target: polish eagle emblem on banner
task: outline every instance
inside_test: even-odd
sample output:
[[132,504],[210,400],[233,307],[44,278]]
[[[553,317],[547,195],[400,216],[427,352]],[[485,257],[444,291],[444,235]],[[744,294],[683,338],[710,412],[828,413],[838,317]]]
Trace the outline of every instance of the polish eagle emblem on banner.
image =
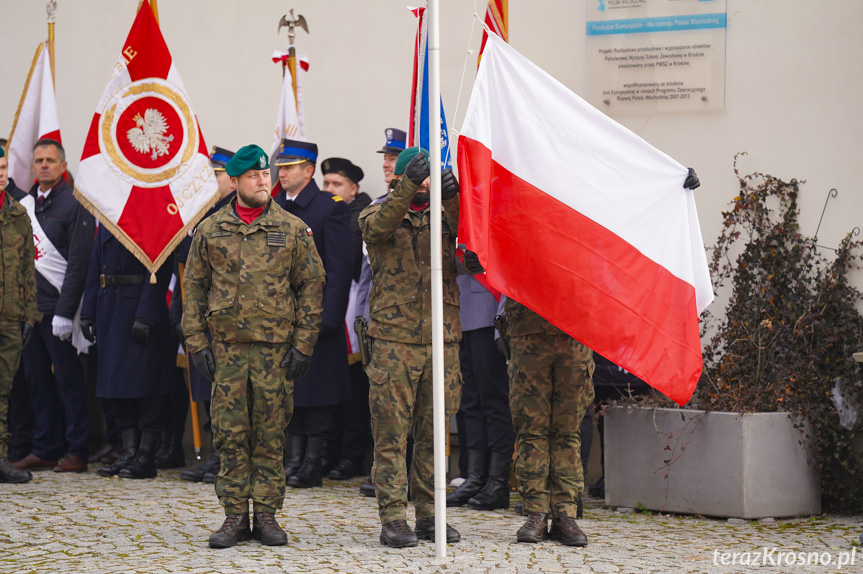
[[184,86],[147,0],[144,0],[123,48],[114,73],[97,106],[85,144],[77,176],[75,195],[152,273],[159,269],[191,227],[195,226],[216,199],[218,187],[196,116]]

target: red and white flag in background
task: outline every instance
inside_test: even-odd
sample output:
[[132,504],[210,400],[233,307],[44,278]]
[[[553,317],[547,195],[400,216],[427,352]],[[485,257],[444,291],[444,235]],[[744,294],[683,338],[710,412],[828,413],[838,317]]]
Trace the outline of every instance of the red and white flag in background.
[[18,187],[25,191],[29,190],[34,180],[32,169],[32,147],[38,139],[47,138],[61,141],[60,129],[49,55],[47,44],[43,43],[38,48],[26,82],[8,144],[9,177],[14,179]]
[[[489,0],[484,20],[484,24],[500,38],[508,43],[508,0]],[[483,51],[487,42],[488,33],[484,31],[478,58],[478,66],[481,61]]]
[[75,196],[153,273],[159,269],[190,228],[197,224],[217,197],[218,187],[209,159],[208,150],[186,91],[148,2],[144,0],[124,45],[114,74],[105,89],[94,114],[77,173]]
[[295,101],[292,85],[292,78],[289,67],[285,63],[290,56],[286,53],[274,51],[272,57],[273,63],[282,63],[284,72],[282,87],[277,114],[277,119],[270,151],[271,158],[284,138],[302,141],[306,139],[305,132],[304,113],[300,70],[308,71],[309,67],[308,57],[302,56],[297,58],[297,97]]
[[459,239],[478,255],[493,286],[531,308],[581,342],[642,379],[681,405],[689,400],[703,369],[697,316],[714,299],[693,194],[682,186],[688,169],[591,106],[494,35],[489,36],[459,139],[458,160],[462,192]]

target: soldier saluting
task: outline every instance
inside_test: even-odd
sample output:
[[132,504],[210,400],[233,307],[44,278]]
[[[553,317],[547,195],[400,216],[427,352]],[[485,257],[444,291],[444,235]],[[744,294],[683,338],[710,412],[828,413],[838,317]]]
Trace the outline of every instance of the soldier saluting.
[[[285,545],[288,537],[275,520],[275,512],[282,507],[285,487],[283,460],[285,429],[293,411],[293,381],[307,371],[321,320],[324,269],[306,224],[281,209],[270,197],[269,157],[259,146],[247,145],[237,152],[225,167],[238,196],[198,226],[189,254],[184,281],[186,297],[182,324],[189,353],[199,371],[214,382],[211,406],[214,446],[220,454],[221,467],[214,487],[227,516],[222,526],[208,538],[211,548],[226,548],[253,537],[268,545]],[[254,531],[249,529],[249,500],[254,501]]]

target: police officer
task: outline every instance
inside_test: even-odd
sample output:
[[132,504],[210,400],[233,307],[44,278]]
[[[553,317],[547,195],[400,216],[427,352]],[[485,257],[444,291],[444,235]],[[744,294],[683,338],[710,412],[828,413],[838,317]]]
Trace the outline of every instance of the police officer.
[[[360,225],[369,253],[373,276],[368,334],[373,339],[371,359],[366,371],[370,380],[370,404],[375,452],[373,474],[382,525],[380,543],[394,547],[416,546],[418,538],[434,540],[434,522],[431,309],[431,242],[442,239],[430,237],[429,182],[430,167],[426,155],[414,146],[401,152],[394,169],[395,176],[405,176],[391,181],[392,192],[365,209],[360,216]],[[455,236],[458,225],[458,182],[448,168],[441,176],[443,215],[444,386],[446,421],[454,415],[460,399],[458,347],[461,331],[458,309],[459,297],[456,281]],[[415,443],[411,479],[411,491],[417,519],[415,531],[406,523],[407,490],[406,441],[412,429]],[[447,524],[447,543],[460,541],[459,533]]]
[[[230,202],[235,195],[230,178],[226,172],[226,164],[233,157],[234,152],[214,145],[210,155],[210,162],[218,184],[219,198],[213,207],[204,215],[203,220],[215,213]],[[188,374],[192,400],[203,405],[208,418],[203,430],[211,433],[210,411],[212,388],[211,382],[195,367],[193,363],[189,362]],[[195,468],[186,469],[181,472],[181,479],[189,481],[213,483],[220,467],[219,455],[216,449],[212,447],[212,434],[210,456]],[[175,289],[171,302],[171,316],[172,324],[179,326],[182,316],[183,297],[181,289]],[[181,278],[180,265],[185,266],[193,237],[186,237],[179,245],[176,254],[176,274]]]
[[300,218],[312,230],[314,241],[326,272],[320,335],[316,343],[308,376],[295,381],[294,398],[295,411],[288,428],[291,438],[291,456],[286,466],[287,486],[298,488],[321,486],[323,474],[330,470],[322,459],[331,428],[336,405],[350,401],[350,388],[344,320],[347,307],[353,270],[350,216],[347,204],[341,197],[320,190],[313,178],[317,160],[317,146],[313,143],[284,139],[279,146],[274,163],[279,169],[280,190],[274,200],[288,212]]
[[[214,445],[222,463],[214,487],[227,516],[222,526],[210,536],[209,545],[214,548],[226,548],[253,537],[268,545],[285,545],[288,538],[275,519],[275,513],[283,504],[285,484],[283,461],[285,429],[293,411],[293,381],[307,372],[320,324],[324,278],[324,270],[308,228],[299,219],[284,212],[271,198],[268,156],[259,146],[249,145],[239,150],[225,166],[238,197],[198,226],[186,266],[184,282],[186,297],[182,324],[188,350],[196,367],[214,383],[211,407]],[[249,500],[254,501],[254,532],[249,529]]]
[[[507,340],[510,350],[508,369],[510,381],[510,404],[516,435],[515,473],[527,520],[517,533],[518,542],[537,542],[547,537],[558,540],[568,546],[587,546],[587,537],[576,524],[577,502],[584,487],[584,478],[580,455],[580,425],[587,407],[592,404],[594,393],[592,383],[594,364],[591,350],[524,305],[509,297],[505,301]],[[550,532],[548,528],[548,509],[552,511]]]
[[4,279],[0,283],[0,482],[23,483],[32,479],[31,472],[13,467],[7,459],[10,440],[8,425],[9,399],[14,377],[19,365],[23,348],[32,333],[33,326],[39,317],[36,305],[36,281],[34,263],[35,252],[31,224],[25,208],[12,198],[6,190],[8,179],[8,163],[4,150],[0,146],[0,273]]

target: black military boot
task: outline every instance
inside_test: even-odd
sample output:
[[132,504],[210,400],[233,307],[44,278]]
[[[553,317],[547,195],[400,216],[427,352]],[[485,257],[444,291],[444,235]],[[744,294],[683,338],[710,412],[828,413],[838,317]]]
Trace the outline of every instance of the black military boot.
[[370,476],[360,485],[359,490],[360,494],[367,497],[376,497],[376,489],[374,484]]
[[7,456],[0,458],[0,483],[24,483],[32,480],[32,475],[30,471],[18,469],[9,463]]
[[249,513],[227,515],[221,527],[210,536],[208,543],[211,548],[227,548],[232,547],[239,542],[250,540],[252,535],[249,525]]
[[[414,531],[418,539],[425,540],[435,541],[435,517],[427,517],[416,520],[416,525]],[[446,543],[456,543],[460,541],[460,533],[447,523],[445,527]]]
[[122,452],[115,462],[101,467],[97,469],[97,475],[105,477],[110,477],[118,474],[124,468],[130,464],[137,454],[138,446],[140,442],[140,431],[136,428],[127,428],[122,430],[121,434],[122,442]]
[[210,457],[193,469],[186,469],[182,471],[180,477],[181,479],[193,482],[201,482],[207,474],[217,474],[220,468],[220,461],[218,452],[212,448]]
[[262,544],[270,546],[278,546],[287,544],[287,535],[277,522],[273,513],[259,512],[255,510],[253,523],[252,538],[260,540]]
[[285,464],[285,474],[286,480],[296,474],[302,464],[305,457],[306,447],[307,441],[306,437],[297,435],[289,434],[291,447],[290,455]]
[[181,468],[185,466],[185,457],[182,442],[183,437],[181,433],[165,432],[161,433],[161,445],[155,456],[156,465],[158,469]]
[[487,461],[488,451],[484,450],[468,450],[468,472],[467,477],[463,483],[452,492],[446,496],[446,503],[447,507],[463,506],[484,487],[488,479],[487,468]]
[[510,471],[511,457],[497,452],[491,452],[489,468],[489,479],[478,493],[467,501],[468,508],[479,510],[492,510],[500,508],[508,508],[510,500]]
[[302,464],[297,472],[287,480],[287,485],[296,488],[309,488],[322,486],[322,475],[323,477],[321,455],[325,444],[322,439],[315,437],[308,437],[306,445],[306,452]]
[[119,472],[119,477],[124,478],[143,479],[156,477],[157,471],[155,460],[156,449],[159,438],[159,434],[154,432],[142,432],[141,439],[137,453],[132,461]]

